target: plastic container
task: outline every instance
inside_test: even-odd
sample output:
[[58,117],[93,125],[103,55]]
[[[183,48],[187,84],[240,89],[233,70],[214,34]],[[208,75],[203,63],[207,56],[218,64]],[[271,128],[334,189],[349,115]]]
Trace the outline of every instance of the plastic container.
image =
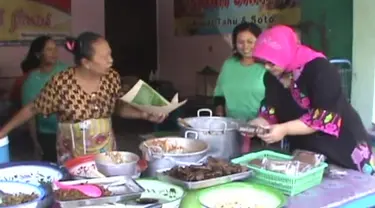
[[6,163],[10,162],[9,144],[9,140],[7,136],[4,138],[0,139],[0,164],[2,163]]
[[254,175],[251,181],[260,184],[272,187],[283,192],[285,195],[293,196],[313,187],[320,184],[323,178],[325,168],[329,165],[327,163],[323,163],[317,167],[299,175],[295,176],[290,176],[280,173],[270,171],[263,169],[259,167],[249,165],[249,162],[254,159],[266,157],[276,159],[292,159],[292,156],[278,153],[271,151],[266,150],[248,154],[238,158],[232,160],[232,162],[238,164],[245,165],[254,171]]

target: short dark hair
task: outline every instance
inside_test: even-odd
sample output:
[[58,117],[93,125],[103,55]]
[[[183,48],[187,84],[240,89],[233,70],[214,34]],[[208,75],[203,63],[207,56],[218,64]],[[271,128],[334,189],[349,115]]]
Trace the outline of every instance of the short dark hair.
[[66,39],[65,48],[74,55],[74,61],[76,65],[81,65],[81,60],[84,58],[91,60],[94,54],[93,43],[95,43],[98,39],[103,38],[103,36],[99,34],[92,32],[83,32],[76,38],[74,38],[70,37]]
[[258,37],[262,32],[262,30],[257,24],[248,22],[243,22],[239,24],[233,29],[232,36],[232,44],[233,56],[240,59],[242,58],[242,54],[238,53],[236,46],[237,38],[238,34],[242,32],[247,31],[251,32],[255,37]]
[[25,74],[39,67],[40,67],[42,58],[42,53],[45,47],[47,42],[53,39],[49,36],[44,35],[36,38],[32,41],[29,49],[27,54],[25,58],[21,63],[21,68],[24,74]]

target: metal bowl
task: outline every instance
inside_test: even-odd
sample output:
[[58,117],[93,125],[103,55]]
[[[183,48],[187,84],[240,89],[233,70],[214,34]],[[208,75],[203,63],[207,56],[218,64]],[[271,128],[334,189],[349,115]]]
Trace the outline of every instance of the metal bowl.
[[[141,143],[140,148],[143,154],[143,159],[148,160],[148,167],[146,171],[145,170],[145,175],[152,177],[156,176],[158,170],[163,169],[171,168],[177,165],[180,166],[195,165],[205,160],[208,149],[209,151],[209,146],[205,141],[193,139],[189,139],[178,137],[166,137],[162,138],[149,139]],[[153,146],[158,142],[169,142],[177,146],[182,148],[182,152],[175,152],[161,151],[155,152]]]
[[[102,173],[106,176],[131,176],[135,175],[138,171],[138,163],[140,159],[140,157],[139,156],[135,154],[130,152],[116,151],[112,151],[112,152],[101,153],[96,155],[95,157],[95,161],[98,171]],[[125,162],[121,163],[117,163],[111,159],[111,157],[107,154],[119,154],[121,157]]]
[[[165,137],[163,138],[156,138],[147,140],[141,143],[140,148],[142,151],[148,154],[151,156],[155,155],[167,157],[184,157],[188,156],[201,155],[207,152],[208,148],[209,148],[207,143],[203,141],[194,139],[190,139],[179,137]],[[163,150],[163,148],[158,148],[162,150],[155,151],[155,144],[159,144],[157,143],[164,143],[176,146],[177,147],[182,149],[183,150],[179,152],[167,151]]]

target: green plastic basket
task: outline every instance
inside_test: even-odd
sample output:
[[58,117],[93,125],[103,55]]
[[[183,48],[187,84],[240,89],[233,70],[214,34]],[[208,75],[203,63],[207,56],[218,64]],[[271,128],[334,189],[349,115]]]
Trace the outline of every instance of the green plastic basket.
[[293,156],[277,153],[269,150],[265,150],[259,152],[251,153],[238,158],[232,160],[233,163],[245,165],[254,171],[254,177],[250,179],[253,182],[264,185],[272,187],[281,191],[285,194],[291,196],[298,194],[308,189],[320,184],[323,178],[324,170],[328,165],[327,163],[323,163],[319,166],[304,173],[296,176],[290,176],[280,173],[270,171],[254,166],[249,165],[249,162],[254,159],[268,157],[266,158],[279,159],[291,159]]

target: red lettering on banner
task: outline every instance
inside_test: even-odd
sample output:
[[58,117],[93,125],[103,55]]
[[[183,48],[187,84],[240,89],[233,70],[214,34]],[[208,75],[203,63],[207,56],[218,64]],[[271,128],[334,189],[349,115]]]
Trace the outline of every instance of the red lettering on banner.
[[202,9],[222,8],[228,8],[230,3],[230,0],[185,0],[184,5],[186,5],[191,9],[196,11]]
[[9,31],[9,32],[13,33],[14,32],[18,29],[23,27],[24,26],[46,27],[51,27],[51,22],[52,14],[48,12],[45,16],[37,15],[33,15],[35,16],[26,13],[23,9],[21,9],[13,12],[11,16],[11,25]]
[[234,5],[238,7],[245,6],[264,5],[267,4],[271,1],[269,0],[233,0]]

